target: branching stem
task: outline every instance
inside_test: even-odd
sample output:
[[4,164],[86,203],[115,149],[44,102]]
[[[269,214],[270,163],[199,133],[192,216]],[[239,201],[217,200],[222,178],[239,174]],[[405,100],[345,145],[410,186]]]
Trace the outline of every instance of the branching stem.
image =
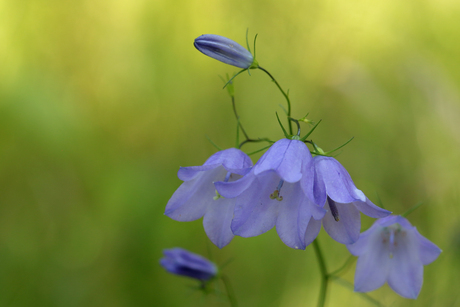
[[292,125],[291,121],[289,119],[291,115],[291,105],[290,100],[288,95],[281,87],[275,78],[265,69],[260,66],[258,66],[258,68],[266,73],[272,80],[274,82],[285,98],[287,102],[287,114],[289,126],[289,132],[291,135],[293,134]]
[[327,290],[329,275],[327,272],[327,270],[324,258],[318,242],[318,238],[313,241],[313,246],[316,254],[320,270],[321,276],[321,284],[319,297],[318,302],[318,307],[323,307],[325,304]]

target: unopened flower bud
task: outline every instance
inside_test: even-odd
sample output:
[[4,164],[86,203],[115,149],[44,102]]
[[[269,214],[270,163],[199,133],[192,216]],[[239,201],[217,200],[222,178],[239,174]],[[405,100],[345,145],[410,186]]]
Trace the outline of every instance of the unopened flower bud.
[[191,277],[202,281],[206,281],[216,276],[218,272],[217,266],[212,262],[201,256],[190,252],[181,248],[165,249],[164,252],[164,258],[160,259],[160,264],[169,272],[173,274]]
[[246,69],[257,66],[251,53],[239,44],[225,37],[212,34],[204,34],[195,39],[194,46],[201,52],[208,56],[227,64]]

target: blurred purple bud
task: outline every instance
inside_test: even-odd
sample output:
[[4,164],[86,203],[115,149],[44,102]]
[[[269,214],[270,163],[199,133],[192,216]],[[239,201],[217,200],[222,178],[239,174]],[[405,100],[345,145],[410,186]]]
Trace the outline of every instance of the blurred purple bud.
[[201,256],[190,252],[184,249],[180,248],[174,248],[172,249],[166,249],[162,252],[164,253],[164,258],[160,259],[160,264],[169,272],[176,275],[188,276],[189,277],[204,281],[208,280],[216,276],[218,272],[217,266],[212,262]]

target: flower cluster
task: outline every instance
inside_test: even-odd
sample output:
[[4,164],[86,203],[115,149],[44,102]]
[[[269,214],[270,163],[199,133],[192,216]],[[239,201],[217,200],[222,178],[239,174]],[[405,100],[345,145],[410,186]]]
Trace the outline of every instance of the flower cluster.
[[[255,58],[255,38],[254,43],[254,55],[239,44],[219,35],[205,34],[195,39],[194,46],[202,53],[221,62],[241,68],[227,83],[237,124],[237,143],[240,149],[247,142],[268,141],[271,145],[254,166],[248,155],[239,149],[231,148],[214,153],[202,166],[181,167],[177,175],[183,182],[168,201],[164,214],[177,221],[192,221],[203,217],[203,226],[208,237],[217,247],[222,248],[231,242],[234,236],[251,237],[260,235],[275,227],[280,239],[288,246],[295,249],[304,249],[316,239],[322,226],[332,239],[347,246],[349,252],[358,257],[354,282],[355,291],[368,292],[378,288],[387,282],[392,289],[403,297],[415,299],[419,295],[423,281],[423,267],[436,259],[442,250],[425,238],[403,216],[391,216],[390,212],[375,205],[355,185],[346,169],[334,158],[327,155],[348,143],[325,154],[313,141],[307,139],[319,123],[301,138],[300,122],[312,123],[305,117],[298,119],[291,117],[291,104],[289,96],[270,73],[259,65]],[[282,93],[287,102],[286,117],[289,127],[285,129],[278,116],[278,121],[286,137],[275,142],[265,138],[252,139],[248,136],[236,111],[232,80],[241,73],[251,69],[257,69],[267,74]],[[201,256],[178,248],[164,251],[165,256],[161,261],[161,265],[173,274],[188,276],[200,280],[204,289],[212,281],[221,278],[226,286],[228,298],[232,306],[236,306],[236,301],[228,282],[214,264]],[[327,272],[319,244],[313,244],[323,276],[318,306],[324,306],[328,279],[336,274]],[[371,228],[361,234],[361,213],[378,219]],[[246,141],[239,143],[239,130],[243,133]],[[293,131],[293,122],[297,125],[297,135]],[[311,153],[306,144],[314,148]]]
[[209,158],[203,166],[180,168],[178,175],[184,182],[173,195],[166,206],[165,214],[175,220],[182,221],[192,221],[204,216],[203,222],[206,233],[212,242],[220,248],[228,244],[234,236],[249,237],[260,235],[276,226],[279,237],[287,246],[297,249],[304,249],[317,237],[322,224],[328,234],[335,240],[344,244],[351,244],[358,240],[360,231],[360,212],[375,218],[386,217],[390,212],[376,206],[356,187],[347,171],[336,159],[324,156],[313,157],[304,142],[296,139],[281,139],[272,145],[252,168],[250,158],[240,150],[233,148],[218,152]]

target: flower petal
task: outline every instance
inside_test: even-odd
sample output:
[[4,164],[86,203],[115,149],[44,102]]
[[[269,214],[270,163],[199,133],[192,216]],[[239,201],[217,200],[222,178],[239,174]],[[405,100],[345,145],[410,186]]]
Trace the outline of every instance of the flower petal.
[[301,186],[307,196],[317,205],[321,207],[325,205],[327,197],[326,191],[326,187],[322,179],[320,178],[315,170],[315,164],[312,160],[310,163],[305,163],[304,168],[302,172]]
[[350,176],[344,167],[335,159],[331,157],[317,156],[314,159],[315,167],[320,179],[325,183],[327,195],[336,202],[343,203],[350,203],[354,201],[365,201],[366,198],[363,192],[356,188]]
[[267,152],[261,157],[254,167],[254,174],[257,176],[263,172],[272,170],[277,172],[277,173],[284,181],[292,183],[299,181],[302,177],[302,167],[303,163],[308,163],[311,159],[311,155],[308,149],[304,143],[298,140],[281,139],[271,146]]
[[440,254],[443,251],[433,243],[424,237],[415,229],[415,234],[417,238],[419,245],[419,251],[420,259],[423,265],[427,265],[434,261]]
[[308,223],[308,224],[307,228],[305,232],[304,241],[305,246],[307,246],[313,242],[315,240],[319,233],[321,228],[321,220],[316,220],[313,218],[312,217]]
[[376,237],[372,235],[376,232],[381,231],[382,227],[377,223],[379,222],[375,222],[369,229],[360,234],[359,238],[356,242],[351,244],[347,244],[347,247],[351,254],[355,256],[360,256],[364,254],[367,250],[370,243],[370,240],[376,239]]
[[288,246],[295,249],[305,249],[304,236],[309,222],[312,215],[311,212],[311,207],[314,206],[311,202],[305,195],[300,187],[300,183],[285,183],[283,186],[283,200],[278,203],[279,208],[276,224],[276,230],[281,240]]
[[313,203],[312,204],[311,208],[312,216],[315,220],[319,220],[323,219],[327,211],[326,209],[317,205]]
[[418,252],[417,239],[415,233],[408,231],[405,236],[400,236],[397,246],[394,251],[388,278],[388,284],[397,293],[404,297],[413,299],[417,298],[422,286],[423,280],[423,265],[419,259]]
[[245,174],[245,170],[252,166],[252,162],[248,155],[240,150],[235,148],[228,148],[230,149],[223,150],[218,152],[213,155],[206,161],[204,165],[221,164],[229,172],[238,174],[243,175]]
[[235,181],[229,182],[225,182],[219,181],[214,183],[214,185],[219,194],[226,198],[233,198],[238,196],[245,191],[251,186],[253,182],[256,177],[253,173],[254,172],[250,172],[243,177]]
[[374,218],[382,218],[387,216],[391,214],[391,212],[387,210],[383,209],[379,207],[374,204],[366,197],[366,202],[358,201],[353,202],[353,204],[359,211],[368,216]]
[[235,199],[219,198],[212,203],[208,208],[204,216],[203,221],[203,225],[206,233],[208,237],[217,247],[221,248],[225,246],[230,243],[234,236],[231,230],[231,222],[233,218],[233,214],[235,203]]
[[213,170],[206,172],[201,172],[197,177],[192,180],[182,183],[180,187],[176,190],[171,198],[168,202],[165,209],[165,214],[171,218],[178,221],[192,221],[201,217],[205,214],[207,207],[214,202],[215,190],[213,182],[216,178],[224,178],[227,173],[224,168],[221,166]]
[[259,235],[269,230],[275,226],[278,210],[280,206],[277,200],[270,199],[270,195],[278,184],[280,178],[274,173],[270,172],[260,176],[253,181],[250,187],[237,197],[234,213],[234,217],[230,227],[235,235],[246,237],[250,237]]
[[336,203],[332,200],[328,198],[328,202],[329,206],[335,205],[337,209],[339,218],[338,222],[335,220],[330,210],[326,213],[323,219],[323,225],[326,232],[335,240],[340,243],[345,244],[351,244],[355,242],[359,239],[360,227],[360,214],[358,210],[351,204],[344,204]]
[[180,167],[180,168],[177,175],[180,180],[185,181],[189,181],[194,179],[202,172],[208,171],[218,167],[222,164],[211,164],[199,166],[184,167]]
[[217,152],[207,159],[205,163],[201,166],[181,167],[178,172],[178,178],[184,181],[188,181],[193,179],[201,172],[210,170],[222,165],[227,171],[238,174],[243,175],[248,172],[246,170],[252,166],[252,162],[248,155],[240,150],[235,148],[231,148]]
[[[369,238],[365,247],[357,261],[354,283],[354,289],[358,292],[366,292],[374,290],[382,286],[387,279],[388,273],[390,270],[391,264],[391,260],[386,249],[381,240],[379,228],[375,228],[375,231],[369,234]],[[360,244],[358,240],[358,247]]]
[[394,215],[389,215],[389,216],[382,218],[378,219],[374,224],[377,224],[381,226],[382,227],[387,227],[395,223],[402,221],[401,219],[408,221],[400,216]]

